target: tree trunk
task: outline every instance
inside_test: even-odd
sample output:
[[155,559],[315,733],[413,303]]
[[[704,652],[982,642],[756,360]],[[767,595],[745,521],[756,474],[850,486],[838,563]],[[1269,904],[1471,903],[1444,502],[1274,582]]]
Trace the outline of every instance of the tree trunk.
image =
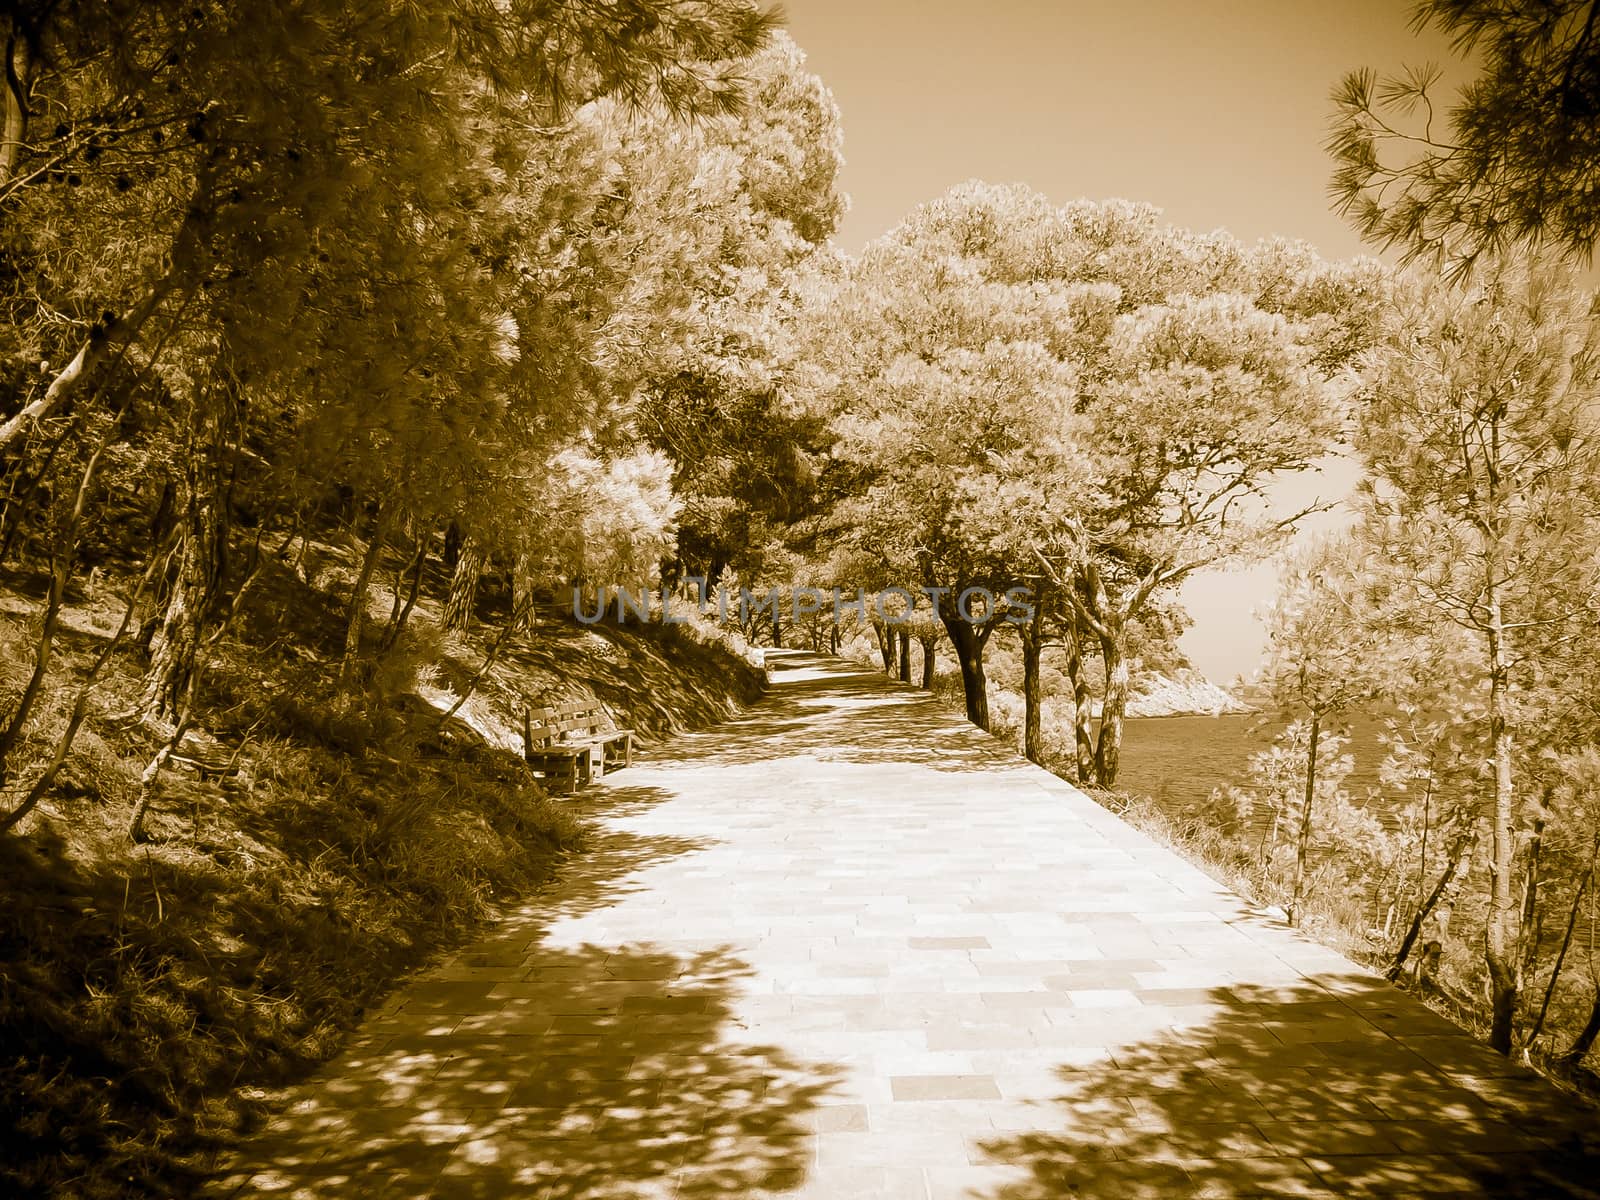
[[1563,937],[1543,998],[1537,1018],[1524,1039],[1525,1048],[1532,1048],[1541,1032],[1555,990],[1572,941],[1584,897],[1593,879],[1597,861],[1600,856],[1600,835],[1593,842],[1591,854],[1586,870],[1575,891]]
[[1269,826],[1263,830],[1262,837],[1258,843],[1257,866],[1261,866],[1265,863],[1269,846],[1275,851],[1280,818],[1280,811],[1275,803],[1273,810],[1272,820]]
[[1474,830],[1470,826],[1459,835],[1450,849],[1446,866],[1434,888],[1423,901],[1415,914],[1386,974],[1390,982],[1398,980],[1427,920],[1441,902],[1445,901],[1465,873],[1476,839]]
[[1598,989],[1592,1002],[1590,1014],[1584,1027],[1567,1051],[1560,1057],[1559,1064],[1562,1071],[1568,1075],[1575,1074],[1600,1036],[1600,991]]
[[226,562],[226,525],[215,505],[193,506],[184,534],[178,574],[151,644],[151,657],[146,673],[141,704],[147,715],[174,721],[192,673],[203,629],[212,615],[223,588]]
[[211,648],[225,635],[240,611],[246,595],[260,575],[264,563],[259,533],[248,558],[248,567],[217,627],[196,646],[189,670],[176,697],[172,730],[141,776],[140,788],[127,828],[129,841],[136,843],[144,840],[143,823],[158,786],[160,773],[192,724],[195,700],[200,691]]
[[1071,683],[1074,709],[1074,736],[1077,780],[1080,785],[1092,785],[1096,783],[1094,743],[1092,732],[1092,689],[1084,665],[1081,640],[1082,634],[1075,619],[1069,619],[1066,634],[1067,661],[1066,672]]
[[173,479],[169,478],[164,481],[155,512],[151,518],[150,537],[151,554],[155,553],[157,548],[166,545],[169,537],[173,532],[176,521],[178,490],[176,483]]
[[370,587],[380,559],[387,531],[387,521],[384,509],[379,507],[356,580],[353,585],[348,605],[346,634],[339,678],[340,687],[349,687],[359,659],[363,632],[366,622]]
[[405,573],[408,583],[403,603],[398,590],[398,579],[394,608],[380,643],[380,651],[387,652],[397,643],[418,601],[427,559],[427,551],[430,538],[427,531],[418,534],[414,556]]
[[972,724],[986,731],[990,729],[990,723],[983,658],[989,630],[980,631],[958,615],[947,615],[941,611],[940,616],[952,643],[961,672],[967,717]]
[[878,643],[880,654],[886,674],[892,675],[894,670],[894,648],[890,633],[886,625],[880,622],[873,622],[874,633]]
[[442,729],[462,709],[476,689],[489,674],[497,662],[501,653],[519,627],[524,613],[513,607],[508,620],[496,636],[483,663],[466,685],[451,707],[440,719],[438,728]]
[[[53,755],[43,770],[35,777],[22,801],[12,810],[0,817],[0,834],[6,833],[24,819],[40,801],[51,786],[64,762],[87,715],[88,703],[103,670],[128,628],[143,592],[155,574],[155,563],[153,557],[138,585],[130,592],[120,623],[105,641],[86,674],[80,680],[77,694],[66,725],[57,740]],[[0,768],[0,785],[6,781],[6,772]]]
[[106,325],[95,325],[72,358],[55,376],[40,397],[0,423],[0,451],[5,450],[24,436],[34,424],[47,417],[77,391],[100,363],[132,341],[174,287],[174,280],[169,276],[161,281],[124,315]]
[[11,756],[20,740],[45,681],[53,651],[66,586],[71,570],[71,549],[59,551],[51,566],[51,574],[40,632],[35,642],[33,666],[28,681],[16,703],[5,717],[5,728],[0,734],[0,786],[4,786],[10,779]]
[[835,622],[830,624],[829,629],[829,636],[830,654],[837,655],[839,648],[839,629],[837,623]]
[[900,681],[909,683],[911,679],[911,655],[910,648],[911,638],[909,629],[903,624],[898,630],[899,668],[898,677]]
[[924,637],[919,639],[922,652],[921,689],[927,691],[933,691],[936,662],[936,637]]
[[1130,682],[1129,669],[1125,654],[1126,631],[1120,619],[1108,618],[1107,623],[1108,633],[1099,638],[1104,666],[1104,690],[1101,712],[1101,720],[1095,756],[1095,769],[1099,787],[1110,788],[1114,786],[1119,770],[1122,733]]
[[6,717],[4,730],[0,734],[0,787],[10,780],[10,760],[40,694],[50,664],[67,582],[71,572],[73,546],[58,553],[52,565],[50,582],[40,632],[34,646],[34,660],[28,681],[16,703]]
[[[514,559],[511,570],[511,612],[516,615],[517,626],[516,633],[530,633],[534,623],[534,612],[535,582],[531,557],[527,552],[519,552]],[[669,603],[668,591],[664,586],[661,593],[664,612]]]
[[1499,594],[1492,587],[1489,592],[1487,634],[1490,681],[1489,719],[1494,771],[1494,790],[1491,820],[1491,894],[1485,933],[1485,957],[1489,975],[1491,1007],[1490,1045],[1504,1055],[1511,1052],[1514,1019],[1521,985],[1518,914],[1513,878],[1515,863],[1512,739],[1509,712],[1509,664]]
[[449,589],[445,613],[446,629],[463,632],[471,628],[475,615],[479,583],[485,559],[482,550],[474,540],[467,536],[461,543]]
[[21,457],[13,463],[7,473],[8,481],[7,497],[2,515],[4,531],[0,539],[0,564],[8,561],[21,533],[29,526],[30,509],[59,453],[79,431],[79,422],[69,422],[53,440],[36,469],[29,473]]
[[1037,764],[1044,765],[1044,753],[1041,730],[1041,703],[1040,662],[1043,644],[1043,604],[1035,603],[1031,620],[1019,628],[1023,661],[1023,689],[1025,705],[1023,746],[1025,757]]
[[1295,873],[1288,914],[1290,926],[1299,925],[1301,914],[1300,910],[1307,853],[1312,825],[1317,760],[1321,723],[1321,709],[1312,708],[1308,740],[1308,755],[1301,822],[1297,840]]
[[1426,787],[1423,797],[1423,818],[1420,836],[1419,860],[1415,890],[1419,903],[1423,898],[1426,875],[1426,858],[1431,830],[1433,793],[1435,784],[1435,751],[1430,752],[1430,761]]
[[203,394],[192,418],[197,426],[187,452],[182,540],[177,571],[161,618],[153,633],[141,700],[142,711],[148,716],[177,721],[186,694],[205,627],[212,618],[224,590],[227,569],[229,494],[228,462],[233,444],[229,429],[231,404]]
[[1542,933],[1542,911],[1539,905],[1539,890],[1541,883],[1542,851],[1545,821],[1542,817],[1535,819],[1526,857],[1526,867],[1523,873],[1522,898],[1520,907],[1521,977],[1526,980],[1534,972]]
[[448,570],[454,571],[459,561],[464,539],[459,525],[456,521],[452,520],[445,529],[441,559]]
[[150,639],[150,661],[145,673],[140,706],[146,716],[178,721],[205,629],[218,604],[227,578],[227,534],[229,530],[229,461],[232,448],[228,402],[202,391],[192,416],[195,426],[184,461],[184,509],[182,513],[182,541],[178,551],[178,567],[160,619]]
[[130,814],[125,835],[131,843],[140,844],[146,840],[143,824],[160,783],[160,774],[187,730],[188,724],[187,705],[180,701],[180,709],[184,710],[174,725],[173,730],[141,773],[140,782],[134,806]]
[[31,31],[20,28],[18,18],[14,15],[7,21],[4,70],[4,117],[0,132],[0,189],[12,183],[27,134],[28,102],[32,82],[33,54]]

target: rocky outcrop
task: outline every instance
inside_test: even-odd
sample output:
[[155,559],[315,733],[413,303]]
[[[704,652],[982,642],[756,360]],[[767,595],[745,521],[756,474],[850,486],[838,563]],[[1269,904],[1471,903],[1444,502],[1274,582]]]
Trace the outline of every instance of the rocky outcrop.
[[1146,717],[1188,715],[1217,715],[1227,713],[1243,713],[1253,711],[1251,707],[1192,668],[1184,667],[1168,672],[1141,671],[1134,674],[1127,715],[1134,717]]

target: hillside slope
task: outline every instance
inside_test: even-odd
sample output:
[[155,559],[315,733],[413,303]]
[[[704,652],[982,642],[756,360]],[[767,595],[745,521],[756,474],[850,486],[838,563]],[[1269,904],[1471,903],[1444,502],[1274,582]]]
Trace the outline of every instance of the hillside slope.
[[[135,649],[118,650],[57,785],[13,836],[0,836],[0,1045],[0,1195],[110,1197],[188,1194],[219,1148],[256,1123],[278,1089],[333,1053],[351,1027],[403,977],[492,917],[499,906],[534,893],[564,858],[582,850],[583,830],[558,801],[548,800],[511,747],[519,707],[594,697],[648,741],[725,718],[762,691],[762,672],[694,627],[582,626],[552,610],[515,641],[448,727],[438,717],[484,662],[486,638],[443,634],[437,605],[425,598],[402,640],[349,694],[334,686],[352,556],[336,547],[315,547],[295,571],[277,564],[261,579],[231,637],[220,645],[198,706],[216,772],[162,771],[144,845],[130,844],[125,831],[140,779],[161,735],[129,718],[143,665]],[[65,718],[74,680],[105,641],[119,603],[105,584],[77,598],[66,614],[46,716],[29,735],[41,754]],[[13,578],[0,598],[0,693],[14,693],[32,644],[38,581]],[[375,589],[374,612],[392,599]]]

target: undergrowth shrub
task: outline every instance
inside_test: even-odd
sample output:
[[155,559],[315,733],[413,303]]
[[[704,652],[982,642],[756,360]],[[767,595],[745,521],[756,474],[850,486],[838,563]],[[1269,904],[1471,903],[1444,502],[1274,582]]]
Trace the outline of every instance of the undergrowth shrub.
[[764,649],[753,646],[738,628],[718,624],[707,616],[694,611],[674,611],[674,619],[670,622],[663,622],[658,626],[664,639],[699,647],[717,649],[740,660],[754,671],[765,671]]
[[553,862],[582,844],[577,822],[527,786],[507,786],[459,763],[408,763],[390,773],[341,771],[331,757],[301,745],[270,757],[250,793],[228,797],[229,821],[209,811],[193,839],[131,848],[115,830],[96,822],[28,839],[0,839],[0,867],[12,888],[31,899],[0,911],[0,1025],[17,1056],[0,1067],[0,1192],[32,1195],[67,1169],[79,1179],[76,1195],[173,1194],[205,1168],[209,1149],[252,1122],[260,1109],[236,1085],[269,1088],[287,1082],[335,1048],[339,1036],[404,973],[493,913],[495,899],[524,893],[545,878]]
[[245,733],[250,771],[227,788],[168,771],[147,846],[129,846],[122,827],[149,744],[137,737],[82,733],[44,815],[27,836],[0,838],[0,874],[12,899],[0,915],[0,1194],[99,1197],[188,1194],[207,1169],[214,1149],[258,1118],[265,1097],[337,1048],[343,1033],[402,976],[491,916],[497,899],[526,894],[583,841],[577,822],[545,799],[517,758],[420,756],[405,721],[366,697],[343,701],[306,671],[273,688],[238,660],[220,662],[207,698],[236,736]]
[[394,645],[377,657],[373,663],[368,686],[373,694],[386,700],[441,685],[443,677],[439,664],[446,654],[446,638],[444,632],[432,623],[409,624]]

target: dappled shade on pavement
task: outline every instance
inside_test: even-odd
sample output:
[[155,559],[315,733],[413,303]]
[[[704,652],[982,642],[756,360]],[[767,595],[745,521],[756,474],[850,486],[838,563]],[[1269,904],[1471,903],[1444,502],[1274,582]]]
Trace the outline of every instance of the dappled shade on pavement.
[[1448,1196],[1541,1197],[1600,1195],[1600,1136],[1592,1113],[1488,1049],[1464,1041],[1458,1029],[1385,985],[1356,974],[1327,974],[1299,986],[1215,988],[1165,1007],[1171,1027],[1132,1043],[1110,1047],[1105,1062],[1060,1068],[1055,1096],[1039,1109],[1039,1129],[995,1136],[982,1145],[991,1162],[1021,1169],[1012,1180],[985,1193],[999,1200],[1036,1200],[1064,1196],[1149,1200],[1173,1196]]
[[1257,1196],[1600,1196],[1595,1115],[1345,959],[1256,914],[1235,895],[921,694],[833,660],[793,653],[775,657],[774,695],[737,721],[681,739],[574,800],[598,822],[593,847],[545,894],[512,914],[480,944],[402,992],[234,1163],[220,1191],[277,1195],[591,1198],[799,1196],[998,1200]]

